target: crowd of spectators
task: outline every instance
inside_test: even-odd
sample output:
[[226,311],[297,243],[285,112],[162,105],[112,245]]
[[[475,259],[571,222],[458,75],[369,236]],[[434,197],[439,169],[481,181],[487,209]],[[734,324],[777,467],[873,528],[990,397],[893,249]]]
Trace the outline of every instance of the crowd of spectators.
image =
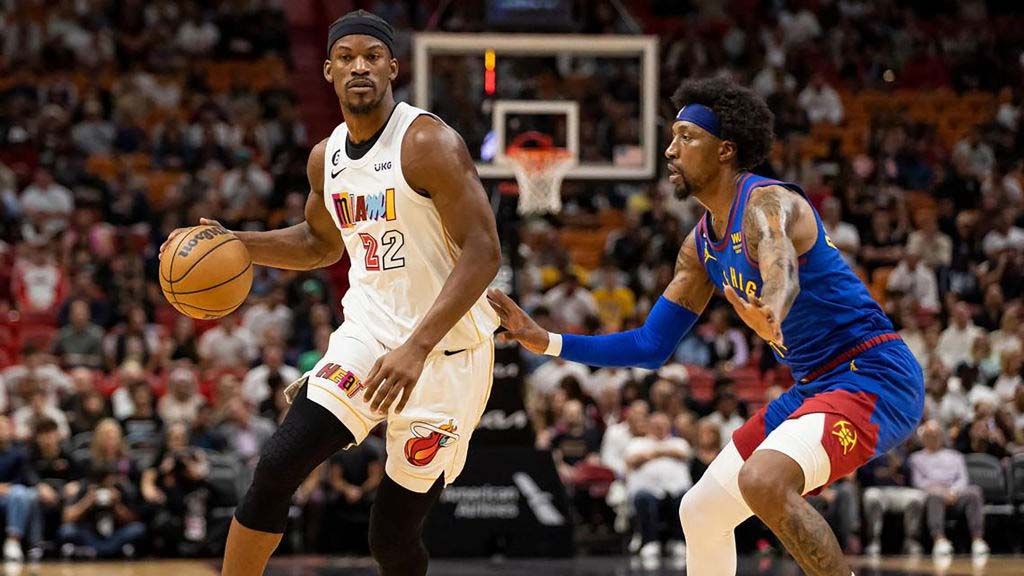
[[[273,1],[177,2],[0,0],[0,331],[0,500],[7,528],[3,556],[14,559],[47,553],[81,557],[212,554],[264,443],[287,410],[282,388],[317,361],[339,320],[345,265],[309,274],[258,268],[246,307],[218,322],[191,321],[166,306],[157,284],[157,249],[170,230],[212,216],[231,228],[262,229],[302,221],[309,142],[287,83],[236,73],[223,85],[208,65],[290,59],[282,12]],[[636,20],[662,38],[661,86],[667,95],[683,77],[727,73],[764,94],[776,113],[778,144],[762,172],[803,184],[836,245],[882,301],[927,375],[929,425],[904,447],[815,498],[849,550],[878,551],[885,511],[904,513],[905,549],[917,552],[930,536],[934,550],[985,545],[978,493],[963,475],[964,454],[983,453],[1004,461],[1024,447],[1024,388],[1022,378],[1024,235],[1020,82],[1021,27],[1009,25],[997,2],[941,3],[925,13],[879,1],[784,2],[775,8],[693,1],[637,3]],[[751,412],[790,384],[785,371],[722,302],[716,302],[661,370],[599,369],[527,355],[527,401],[539,447],[551,450],[583,526],[629,534],[645,557],[683,553],[673,507]],[[552,330],[596,333],[635,328],[671,278],[678,248],[700,214],[699,205],[673,199],[666,178],[652,183],[566,183],[566,213],[522,225],[518,293],[525,307]],[[818,126],[844,124],[843,92],[889,88],[981,90],[1002,95],[986,120],[947,145],[929,125],[889,116],[872,125],[864,152],[845,156],[837,146],[817,158],[803,154],[805,137]],[[340,453],[318,468],[296,495],[288,549],[362,553],[363,540],[320,528],[329,519],[362,531],[383,468],[383,445],[373,437],[357,449]],[[418,11],[417,2],[379,1],[365,5],[408,29],[481,30],[463,2],[436,13]],[[611,209],[619,216],[596,269],[585,269],[571,258],[563,232],[590,225]],[[588,11],[587,32],[624,33],[610,2]],[[972,543],[944,535],[946,509],[965,512]],[[632,137],[625,127],[593,131],[594,155]],[[754,529],[740,546],[769,545],[764,532]],[[154,194],[153,179],[168,172],[181,177]],[[605,99],[611,118],[630,95]],[[402,74],[395,94],[408,94],[408,76]],[[673,117],[666,97],[659,116]],[[407,41],[399,57],[409,70]]]

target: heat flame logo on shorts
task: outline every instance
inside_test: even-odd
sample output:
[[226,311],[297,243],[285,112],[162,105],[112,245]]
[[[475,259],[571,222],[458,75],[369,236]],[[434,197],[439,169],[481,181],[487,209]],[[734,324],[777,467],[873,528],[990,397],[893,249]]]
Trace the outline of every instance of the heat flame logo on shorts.
[[428,423],[419,421],[415,422],[410,426],[413,436],[406,443],[404,449],[406,459],[413,465],[419,467],[426,466],[433,460],[440,448],[450,445],[457,441],[460,437],[456,434],[457,428],[450,418],[447,423],[438,427]]
[[856,446],[857,440],[856,432],[848,421],[843,420],[835,423],[831,434],[837,437],[838,441],[842,447],[844,457]]

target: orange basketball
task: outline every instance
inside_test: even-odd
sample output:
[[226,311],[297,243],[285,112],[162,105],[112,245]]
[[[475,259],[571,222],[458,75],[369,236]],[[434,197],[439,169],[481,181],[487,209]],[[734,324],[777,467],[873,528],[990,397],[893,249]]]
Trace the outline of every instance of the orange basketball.
[[252,261],[245,245],[231,232],[220,226],[201,225],[191,228],[174,239],[165,250],[160,262],[160,282],[163,293],[168,302],[184,315],[199,319],[213,319],[225,316],[239,307],[245,300],[251,288],[253,276]]

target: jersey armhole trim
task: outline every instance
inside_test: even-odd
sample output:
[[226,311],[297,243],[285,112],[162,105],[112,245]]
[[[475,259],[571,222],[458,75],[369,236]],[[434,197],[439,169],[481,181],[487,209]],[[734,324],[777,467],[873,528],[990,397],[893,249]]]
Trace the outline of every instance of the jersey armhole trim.
[[409,129],[414,121],[424,115],[432,117],[445,124],[440,118],[433,114],[426,111],[413,109],[416,113],[412,117],[405,121],[402,129],[401,140],[397,144],[396,163],[397,179],[401,185],[403,195],[412,201],[423,206],[434,208],[434,203],[432,199],[418,193],[408,182],[405,177],[402,162],[402,149],[404,145],[404,140],[407,135]]

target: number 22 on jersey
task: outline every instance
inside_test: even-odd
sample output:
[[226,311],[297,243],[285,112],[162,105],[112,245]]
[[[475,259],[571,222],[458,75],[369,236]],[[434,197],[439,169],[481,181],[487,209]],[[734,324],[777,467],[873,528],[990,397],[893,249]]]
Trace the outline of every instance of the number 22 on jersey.
[[[405,258],[399,255],[404,243],[404,236],[399,230],[387,230],[381,237],[380,243],[373,235],[366,233],[358,233],[365,250],[365,268],[369,271],[385,271],[405,267]],[[381,245],[385,246],[383,255],[378,254]]]

